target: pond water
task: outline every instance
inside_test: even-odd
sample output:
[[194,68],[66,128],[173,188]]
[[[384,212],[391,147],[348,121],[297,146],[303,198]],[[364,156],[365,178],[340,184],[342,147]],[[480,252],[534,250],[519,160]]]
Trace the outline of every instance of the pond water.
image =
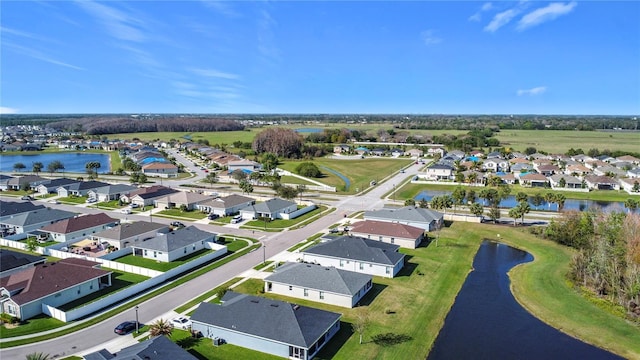
[[323,132],[323,129],[319,128],[299,128],[295,130],[295,131],[299,133],[319,133]]
[[[611,211],[625,211],[627,210],[623,202],[598,201],[590,200],[566,199],[563,208],[565,210],[573,210],[584,211],[592,207],[606,212]],[[432,190],[426,190],[419,193],[415,198],[416,202],[423,199],[429,202],[434,196],[449,195],[452,193],[448,191]],[[554,203],[549,203],[543,202],[543,204],[536,206],[529,200],[529,204],[532,210],[544,210],[557,211],[558,206]],[[511,208],[516,206],[517,202],[514,195],[511,195],[500,202],[499,207],[504,208]],[[478,198],[475,202],[479,203],[486,207],[489,204],[483,199]],[[480,190],[476,190],[476,196],[479,194]],[[640,209],[636,209],[637,213]]]
[[344,175],[330,168],[322,166],[320,166],[320,169],[325,170],[337,176],[342,180],[345,182],[345,187],[344,191],[348,191],[350,186],[350,180]]
[[510,282],[507,273],[513,266],[534,260],[530,254],[511,247],[493,242],[483,241],[476,255],[473,265],[474,270],[469,274],[451,309],[427,359],[431,360],[448,359],[607,359],[622,359],[616,355],[575,339],[547,325],[530,314],[516,301],[510,290]]
[[60,161],[65,167],[64,172],[86,173],[85,166],[87,162],[98,161],[101,165],[97,173],[105,173],[110,171],[110,158],[108,154],[88,153],[64,152],[58,153],[42,153],[19,155],[2,155],[0,158],[0,171],[12,172],[15,163],[21,162],[27,167],[21,172],[31,172],[34,161],[43,163],[42,173],[47,173],[46,169],[48,164],[55,160]]

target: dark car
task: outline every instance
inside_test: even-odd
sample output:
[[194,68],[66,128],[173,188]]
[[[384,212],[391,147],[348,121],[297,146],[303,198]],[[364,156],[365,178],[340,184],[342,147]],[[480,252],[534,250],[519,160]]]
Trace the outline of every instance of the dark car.
[[136,322],[127,321],[118,325],[114,330],[115,333],[120,335],[124,335],[129,333],[135,330],[136,328]]
[[217,214],[209,214],[208,217],[208,219],[213,220],[219,218],[219,215]]
[[185,227],[185,225],[183,223],[176,221],[173,222],[172,221],[170,225],[174,227]]

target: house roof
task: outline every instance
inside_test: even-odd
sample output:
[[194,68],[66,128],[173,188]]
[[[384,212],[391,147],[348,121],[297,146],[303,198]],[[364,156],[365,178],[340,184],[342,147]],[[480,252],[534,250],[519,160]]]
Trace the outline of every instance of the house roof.
[[259,337],[299,347],[309,348],[335,323],[340,319],[341,314],[285,302],[228,291],[222,299],[224,303],[220,305],[202,302],[191,317],[191,321],[207,324],[245,334]]
[[228,196],[210,200],[202,203],[203,204],[215,208],[219,208],[224,209],[233,207],[242,204],[255,201],[253,198],[243,196],[234,194]]
[[197,360],[197,358],[165,336],[157,336],[124,348],[115,354],[112,354],[105,349],[90,354],[84,355],[84,360],[163,360],[167,359],[176,360]]
[[529,181],[547,181],[547,179],[544,175],[536,173],[529,173],[525,175],[520,177],[520,180]]
[[171,163],[159,162],[152,162],[152,163],[142,166],[142,169],[145,170],[166,169],[178,169],[178,167]]
[[78,191],[95,189],[109,185],[108,183],[97,181],[87,181],[83,182],[80,182],[71,184],[67,187],[68,186],[64,186],[70,191]]
[[133,245],[136,247],[149,250],[154,250],[164,252],[168,252],[185,247],[200,241],[214,237],[216,234],[201,230],[192,225],[187,227],[169,232],[165,234],[160,234],[153,238],[147,240],[142,243]]
[[392,236],[400,238],[416,239],[424,234],[424,229],[404,224],[370,220],[367,220],[354,223],[350,231],[356,233],[371,234],[387,236]]
[[80,284],[93,279],[98,278],[111,273],[112,272],[94,268],[100,264],[90,261],[73,258],[68,258],[52,263],[40,264],[12,274],[0,279],[0,287],[4,288],[11,292],[18,292],[11,296],[12,301],[19,305],[22,305],[41,298]]
[[443,219],[443,214],[434,210],[412,206],[408,206],[397,209],[385,209],[370,211],[366,211],[364,215],[365,221],[369,218],[384,219],[384,220],[393,222],[398,221],[407,221],[421,223],[429,223]]
[[44,209],[46,207],[43,205],[36,205],[28,201],[24,202],[20,202],[6,201],[0,200],[0,217],[4,217],[36,210],[40,209]]
[[640,159],[637,158],[633,156],[629,155],[624,155],[616,158],[618,160],[623,161],[636,162],[640,162]]
[[174,193],[178,192],[180,190],[171,189],[173,188],[163,187],[159,187],[149,191],[135,194],[131,193],[130,194],[131,197],[138,196],[143,199],[150,199],[157,198]]
[[67,234],[78,231],[112,223],[117,223],[119,220],[110,217],[104,213],[100,213],[96,214],[90,214],[62,220],[46,226],[39,230],[52,233]]
[[582,165],[576,164],[578,165],[569,165],[565,168],[569,171],[572,172],[591,172],[591,169],[588,168]]
[[585,181],[586,181],[593,184],[618,184],[618,181],[610,177],[606,176],[587,175],[589,176],[585,176]]
[[7,184],[10,186],[18,186],[22,184],[28,183],[30,184],[37,183],[38,185],[43,182],[47,181],[48,179],[41,177],[37,175],[26,175],[24,176],[13,177],[13,178],[7,180]]
[[199,203],[213,198],[213,196],[201,194],[193,192],[178,191],[160,199],[156,200],[156,201],[164,203],[186,204],[190,204]]
[[254,211],[260,213],[268,213],[270,214],[275,213],[283,209],[296,204],[293,202],[277,198],[273,198],[265,201],[266,202],[258,203],[252,206]]
[[390,265],[394,266],[404,258],[404,255],[398,252],[399,246],[378,241],[371,240],[355,236],[341,236],[336,238],[309,248],[303,251],[303,253],[333,257],[386,265]]
[[428,169],[447,170],[454,170],[454,167],[447,164],[437,163],[429,166],[428,165]]
[[131,185],[123,184],[115,184],[106,186],[103,187],[97,188],[93,190],[96,194],[100,194],[100,195],[104,194],[108,195],[117,194],[129,193],[137,189],[137,187]]
[[77,214],[76,213],[50,208],[46,208],[18,214],[8,219],[4,219],[1,223],[15,226],[27,226],[51,221],[53,222],[73,217]]
[[133,223],[127,223],[121,224],[110,229],[105,230],[101,232],[94,234],[95,237],[100,238],[116,240],[121,240],[126,239],[142,234],[156,230],[164,229],[168,229],[168,226],[163,224],[144,221],[138,221]]
[[29,264],[34,263],[44,262],[45,258],[40,256],[36,256],[19,252],[14,251],[5,249],[0,249],[0,273],[16,268]]
[[254,166],[258,166],[261,164],[247,159],[239,159],[241,160],[230,161],[228,162],[228,166],[249,166],[247,165]]
[[538,167],[538,171],[558,171],[560,170],[558,166],[552,165],[541,165],[539,166]]
[[550,176],[550,179],[557,183],[558,182],[562,179],[564,178],[564,181],[568,184],[582,184],[581,180],[573,176],[560,174],[555,174],[557,175]]
[[312,264],[291,262],[277,268],[273,274],[264,279],[267,281],[280,283],[344,295],[353,296],[371,280],[373,276],[365,274]]
[[48,189],[56,189],[57,187],[74,184],[74,183],[78,183],[81,181],[67,178],[61,178],[57,179],[53,179],[48,181],[41,184],[39,185],[45,187]]

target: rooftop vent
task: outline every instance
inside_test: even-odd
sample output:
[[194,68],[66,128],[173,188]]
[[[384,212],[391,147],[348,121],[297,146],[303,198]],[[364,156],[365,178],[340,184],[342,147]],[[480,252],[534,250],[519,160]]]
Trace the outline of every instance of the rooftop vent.
[[293,309],[295,310],[297,310],[301,307],[299,305],[295,304],[294,303]]
[[259,301],[255,299],[249,300],[253,303],[259,303]]
[[277,307],[280,305],[276,304],[270,304],[271,307]]

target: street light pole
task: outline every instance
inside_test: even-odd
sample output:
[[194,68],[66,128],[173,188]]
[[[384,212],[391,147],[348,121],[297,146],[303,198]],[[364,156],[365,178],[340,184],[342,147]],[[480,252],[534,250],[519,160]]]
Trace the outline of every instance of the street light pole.
[[137,306],[135,306],[136,325],[136,333],[140,332],[139,331],[139,326],[138,315],[138,311],[139,307]]
[[266,262],[266,245],[263,241],[263,266]]

